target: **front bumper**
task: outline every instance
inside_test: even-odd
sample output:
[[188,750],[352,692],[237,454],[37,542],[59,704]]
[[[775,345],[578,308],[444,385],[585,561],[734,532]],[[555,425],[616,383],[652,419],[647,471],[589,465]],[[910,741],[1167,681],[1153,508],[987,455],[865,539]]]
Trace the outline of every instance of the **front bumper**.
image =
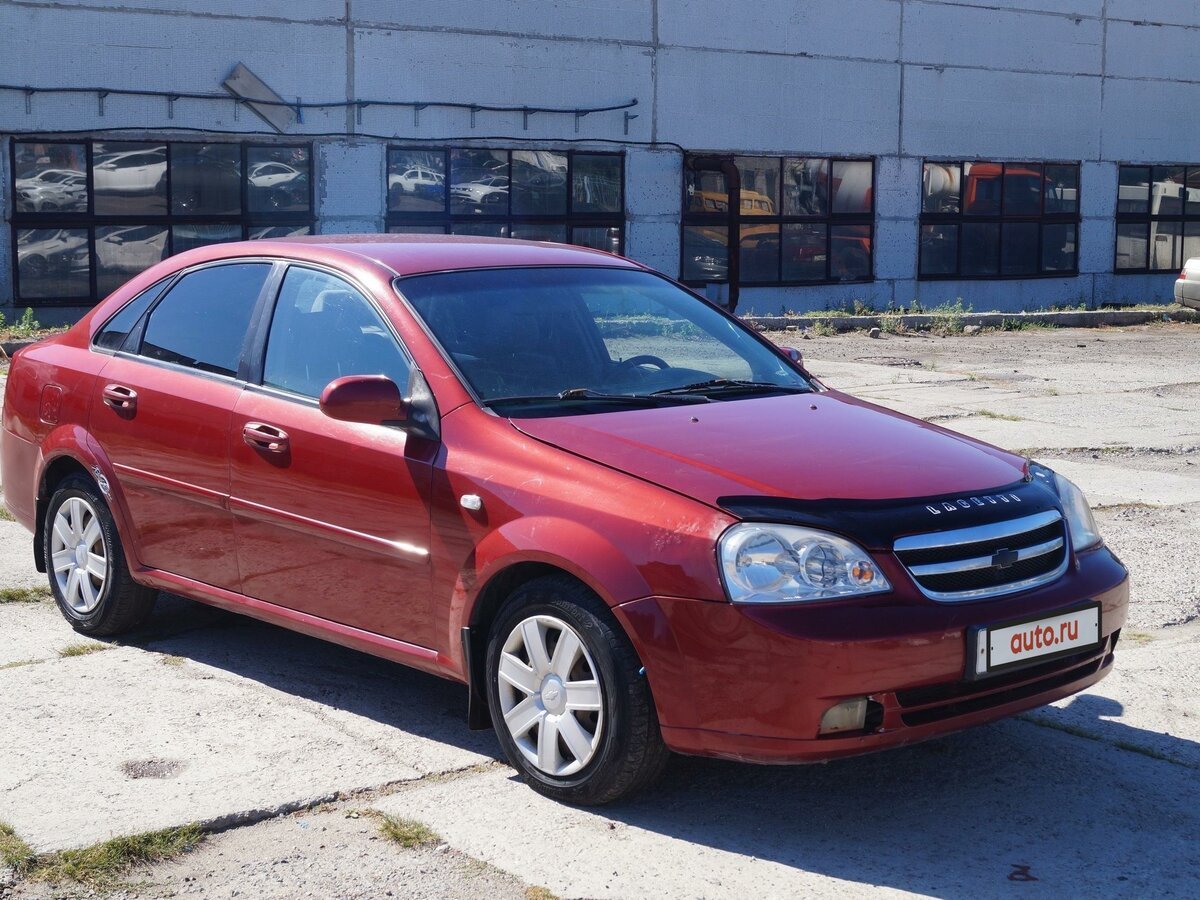
[[[913,743],[1004,717],[1066,697],[1096,683],[1110,671],[1118,633],[1125,621],[1129,592],[1127,571],[1105,547],[1081,554],[1065,575],[1050,585],[1009,597],[969,603],[937,603],[909,593],[816,605],[746,606],[678,598],[650,597],[614,608],[646,666],[666,744],[677,752],[770,763],[819,761]],[[969,682],[964,679],[968,630],[974,626],[1049,614],[1088,599],[1101,604],[1100,646],[1004,675]],[[864,695],[880,705],[883,713],[862,732],[818,736],[819,723],[826,709],[843,700]]]

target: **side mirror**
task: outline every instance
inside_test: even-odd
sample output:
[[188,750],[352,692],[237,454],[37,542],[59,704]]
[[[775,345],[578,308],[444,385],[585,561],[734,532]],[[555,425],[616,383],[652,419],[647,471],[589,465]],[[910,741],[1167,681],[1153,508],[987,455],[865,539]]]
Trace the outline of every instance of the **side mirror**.
[[402,422],[407,419],[407,407],[395,382],[383,375],[354,375],[338,378],[325,387],[319,401],[322,412],[331,418],[343,421],[371,424]]
[[789,347],[780,347],[781,350],[790,360],[799,365],[803,365],[803,360],[802,353],[797,349]]

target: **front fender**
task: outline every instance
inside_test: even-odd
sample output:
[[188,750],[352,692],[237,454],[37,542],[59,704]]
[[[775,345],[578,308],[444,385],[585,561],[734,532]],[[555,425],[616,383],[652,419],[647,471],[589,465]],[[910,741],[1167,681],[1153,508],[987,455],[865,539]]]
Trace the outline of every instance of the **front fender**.
[[474,552],[457,574],[447,617],[444,645],[465,676],[466,670],[459,630],[462,624],[472,621],[476,607],[489,584],[499,575],[514,566],[525,563],[549,565],[567,572],[588,586],[610,607],[651,594],[649,586],[635,565],[604,535],[576,521],[548,516],[529,516],[512,520],[489,532],[475,545]]

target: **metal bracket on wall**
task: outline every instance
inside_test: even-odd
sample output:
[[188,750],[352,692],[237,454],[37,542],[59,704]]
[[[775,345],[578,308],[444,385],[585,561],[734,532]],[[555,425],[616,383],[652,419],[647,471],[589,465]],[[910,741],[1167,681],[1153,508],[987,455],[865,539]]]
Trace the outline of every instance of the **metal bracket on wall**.
[[98,114],[101,118],[105,116],[105,99],[110,92],[106,90],[97,91],[98,107]]

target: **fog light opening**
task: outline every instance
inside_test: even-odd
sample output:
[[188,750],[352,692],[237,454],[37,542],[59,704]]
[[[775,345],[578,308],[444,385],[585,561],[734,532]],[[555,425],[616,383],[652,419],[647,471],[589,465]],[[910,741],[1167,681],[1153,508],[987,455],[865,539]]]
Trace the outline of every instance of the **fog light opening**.
[[868,703],[867,698],[862,697],[844,701],[828,709],[822,717],[818,733],[822,735],[853,731],[861,731],[865,728]]

